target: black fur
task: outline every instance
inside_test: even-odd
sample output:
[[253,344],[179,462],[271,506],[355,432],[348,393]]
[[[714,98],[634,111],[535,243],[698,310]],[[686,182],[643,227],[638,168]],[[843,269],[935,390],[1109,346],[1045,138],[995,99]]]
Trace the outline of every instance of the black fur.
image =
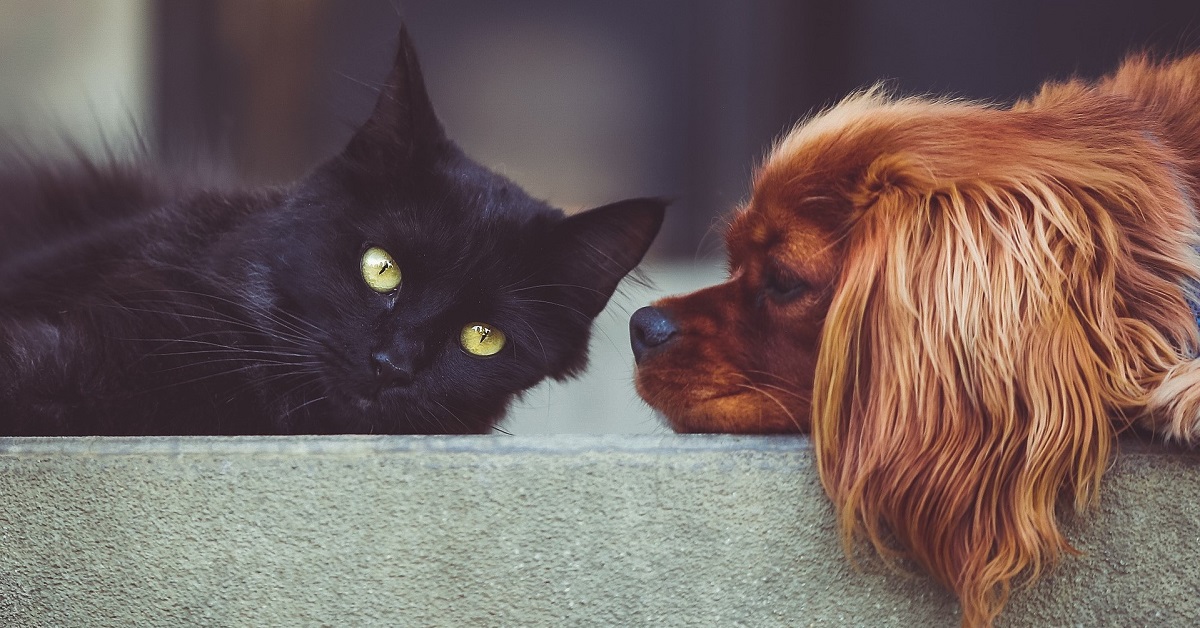
[[[83,160],[70,165],[11,165],[0,172],[0,433],[10,435],[126,434],[477,433],[489,432],[515,394],[549,376],[562,379],[583,369],[591,323],[625,275],[638,264],[660,227],[665,205],[653,199],[625,201],[570,217],[529,196],[511,182],[473,162],[446,138],[429,102],[408,36],[402,30],[400,51],[374,112],[341,153],[289,187],[235,193],[188,190],[154,175],[144,166],[96,165]],[[391,251],[404,277],[396,294],[376,294],[362,280],[358,260],[369,245]],[[504,350],[489,359],[470,356],[459,347],[459,330],[474,320],[496,325],[509,336]],[[385,349],[413,373],[410,383],[377,378],[370,356]]]

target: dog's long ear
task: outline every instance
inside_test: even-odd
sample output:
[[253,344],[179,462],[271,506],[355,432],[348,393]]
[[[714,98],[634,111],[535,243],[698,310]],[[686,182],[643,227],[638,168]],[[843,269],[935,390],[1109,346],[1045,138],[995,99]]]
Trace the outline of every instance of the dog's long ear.
[[[1023,573],[1031,580],[1071,548],[1061,531],[1055,508],[1060,498],[1081,510],[1094,502],[1115,436],[1109,413],[1136,413],[1147,403],[1147,383],[1180,361],[1180,346],[1196,332],[1163,333],[1165,328],[1184,329],[1189,315],[1178,284],[1146,267],[1152,257],[1181,273],[1178,243],[1150,242],[1121,222],[1136,223],[1133,212],[1168,212],[1132,171],[1125,181],[1112,172],[1075,172],[1076,165],[1044,161],[1034,170],[992,180],[939,181],[924,161],[899,155],[881,158],[867,171],[861,190],[861,210],[849,232],[847,260],[824,326],[814,383],[813,436],[822,480],[836,506],[847,547],[863,534],[885,557],[901,553],[914,559],[960,597],[965,625],[988,625],[1006,602],[1012,581]],[[1133,308],[1158,308],[1158,322]],[[1107,188],[1085,188],[1085,181],[1100,182]]]

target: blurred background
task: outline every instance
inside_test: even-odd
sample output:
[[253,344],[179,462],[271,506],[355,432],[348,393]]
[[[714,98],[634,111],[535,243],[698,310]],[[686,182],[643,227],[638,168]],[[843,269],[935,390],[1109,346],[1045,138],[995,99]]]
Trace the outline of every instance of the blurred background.
[[451,137],[480,162],[514,179],[532,193],[572,212],[631,196],[658,195],[675,199],[667,223],[644,268],[655,287],[628,285],[598,320],[591,369],[577,382],[544,384],[527,393],[504,426],[511,432],[653,432],[666,430],[633,391],[626,323],[629,313],[660,295],[694,289],[722,277],[721,220],[746,194],[752,169],[778,135],[799,120],[859,87],[885,80],[903,93],[945,93],[1003,103],[1028,94],[1044,79],[1107,73],[1128,51],[1145,50],[1166,54],[1200,50],[1200,0],[828,0],[610,0],[591,2],[541,0],[0,0],[0,132],[7,141],[55,151],[68,136],[91,150],[140,146],[172,169],[202,169],[234,182],[253,184],[288,181],[341,148],[352,128],[366,117],[392,58],[398,25],[405,21],[417,44],[432,100]]

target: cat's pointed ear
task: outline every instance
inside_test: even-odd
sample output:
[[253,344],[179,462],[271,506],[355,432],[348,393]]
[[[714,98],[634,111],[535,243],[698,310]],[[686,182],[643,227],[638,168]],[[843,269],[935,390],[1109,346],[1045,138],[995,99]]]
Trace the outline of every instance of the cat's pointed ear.
[[427,92],[414,47],[406,27],[401,27],[398,49],[391,71],[383,84],[373,111],[369,118],[355,133],[343,152],[343,157],[366,164],[400,165],[406,163],[421,149],[436,145],[445,139],[444,131],[435,113]]
[[555,226],[549,244],[556,282],[562,286],[564,296],[574,308],[592,318],[600,313],[622,279],[639,264],[659,231],[664,218],[667,202],[661,199],[632,199],[590,210],[566,218]]

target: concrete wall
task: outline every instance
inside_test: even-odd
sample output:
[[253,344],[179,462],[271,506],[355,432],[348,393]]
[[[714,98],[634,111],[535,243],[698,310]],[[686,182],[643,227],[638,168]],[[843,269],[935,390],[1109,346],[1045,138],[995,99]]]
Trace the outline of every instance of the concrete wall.
[[[856,572],[843,557],[805,438],[670,436],[612,436],[83,439],[0,439],[0,626],[364,626],[804,626],[952,626],[958,621],[954,600],[924,577],[892,573],[867,555]],[[1015,595],[1001,625],[1200,626],[1200,455],[1126,445],[1110,471],[1100,510],[1071,525],[1070,536],[1085,555],[1069,559],[1033,589]]]

